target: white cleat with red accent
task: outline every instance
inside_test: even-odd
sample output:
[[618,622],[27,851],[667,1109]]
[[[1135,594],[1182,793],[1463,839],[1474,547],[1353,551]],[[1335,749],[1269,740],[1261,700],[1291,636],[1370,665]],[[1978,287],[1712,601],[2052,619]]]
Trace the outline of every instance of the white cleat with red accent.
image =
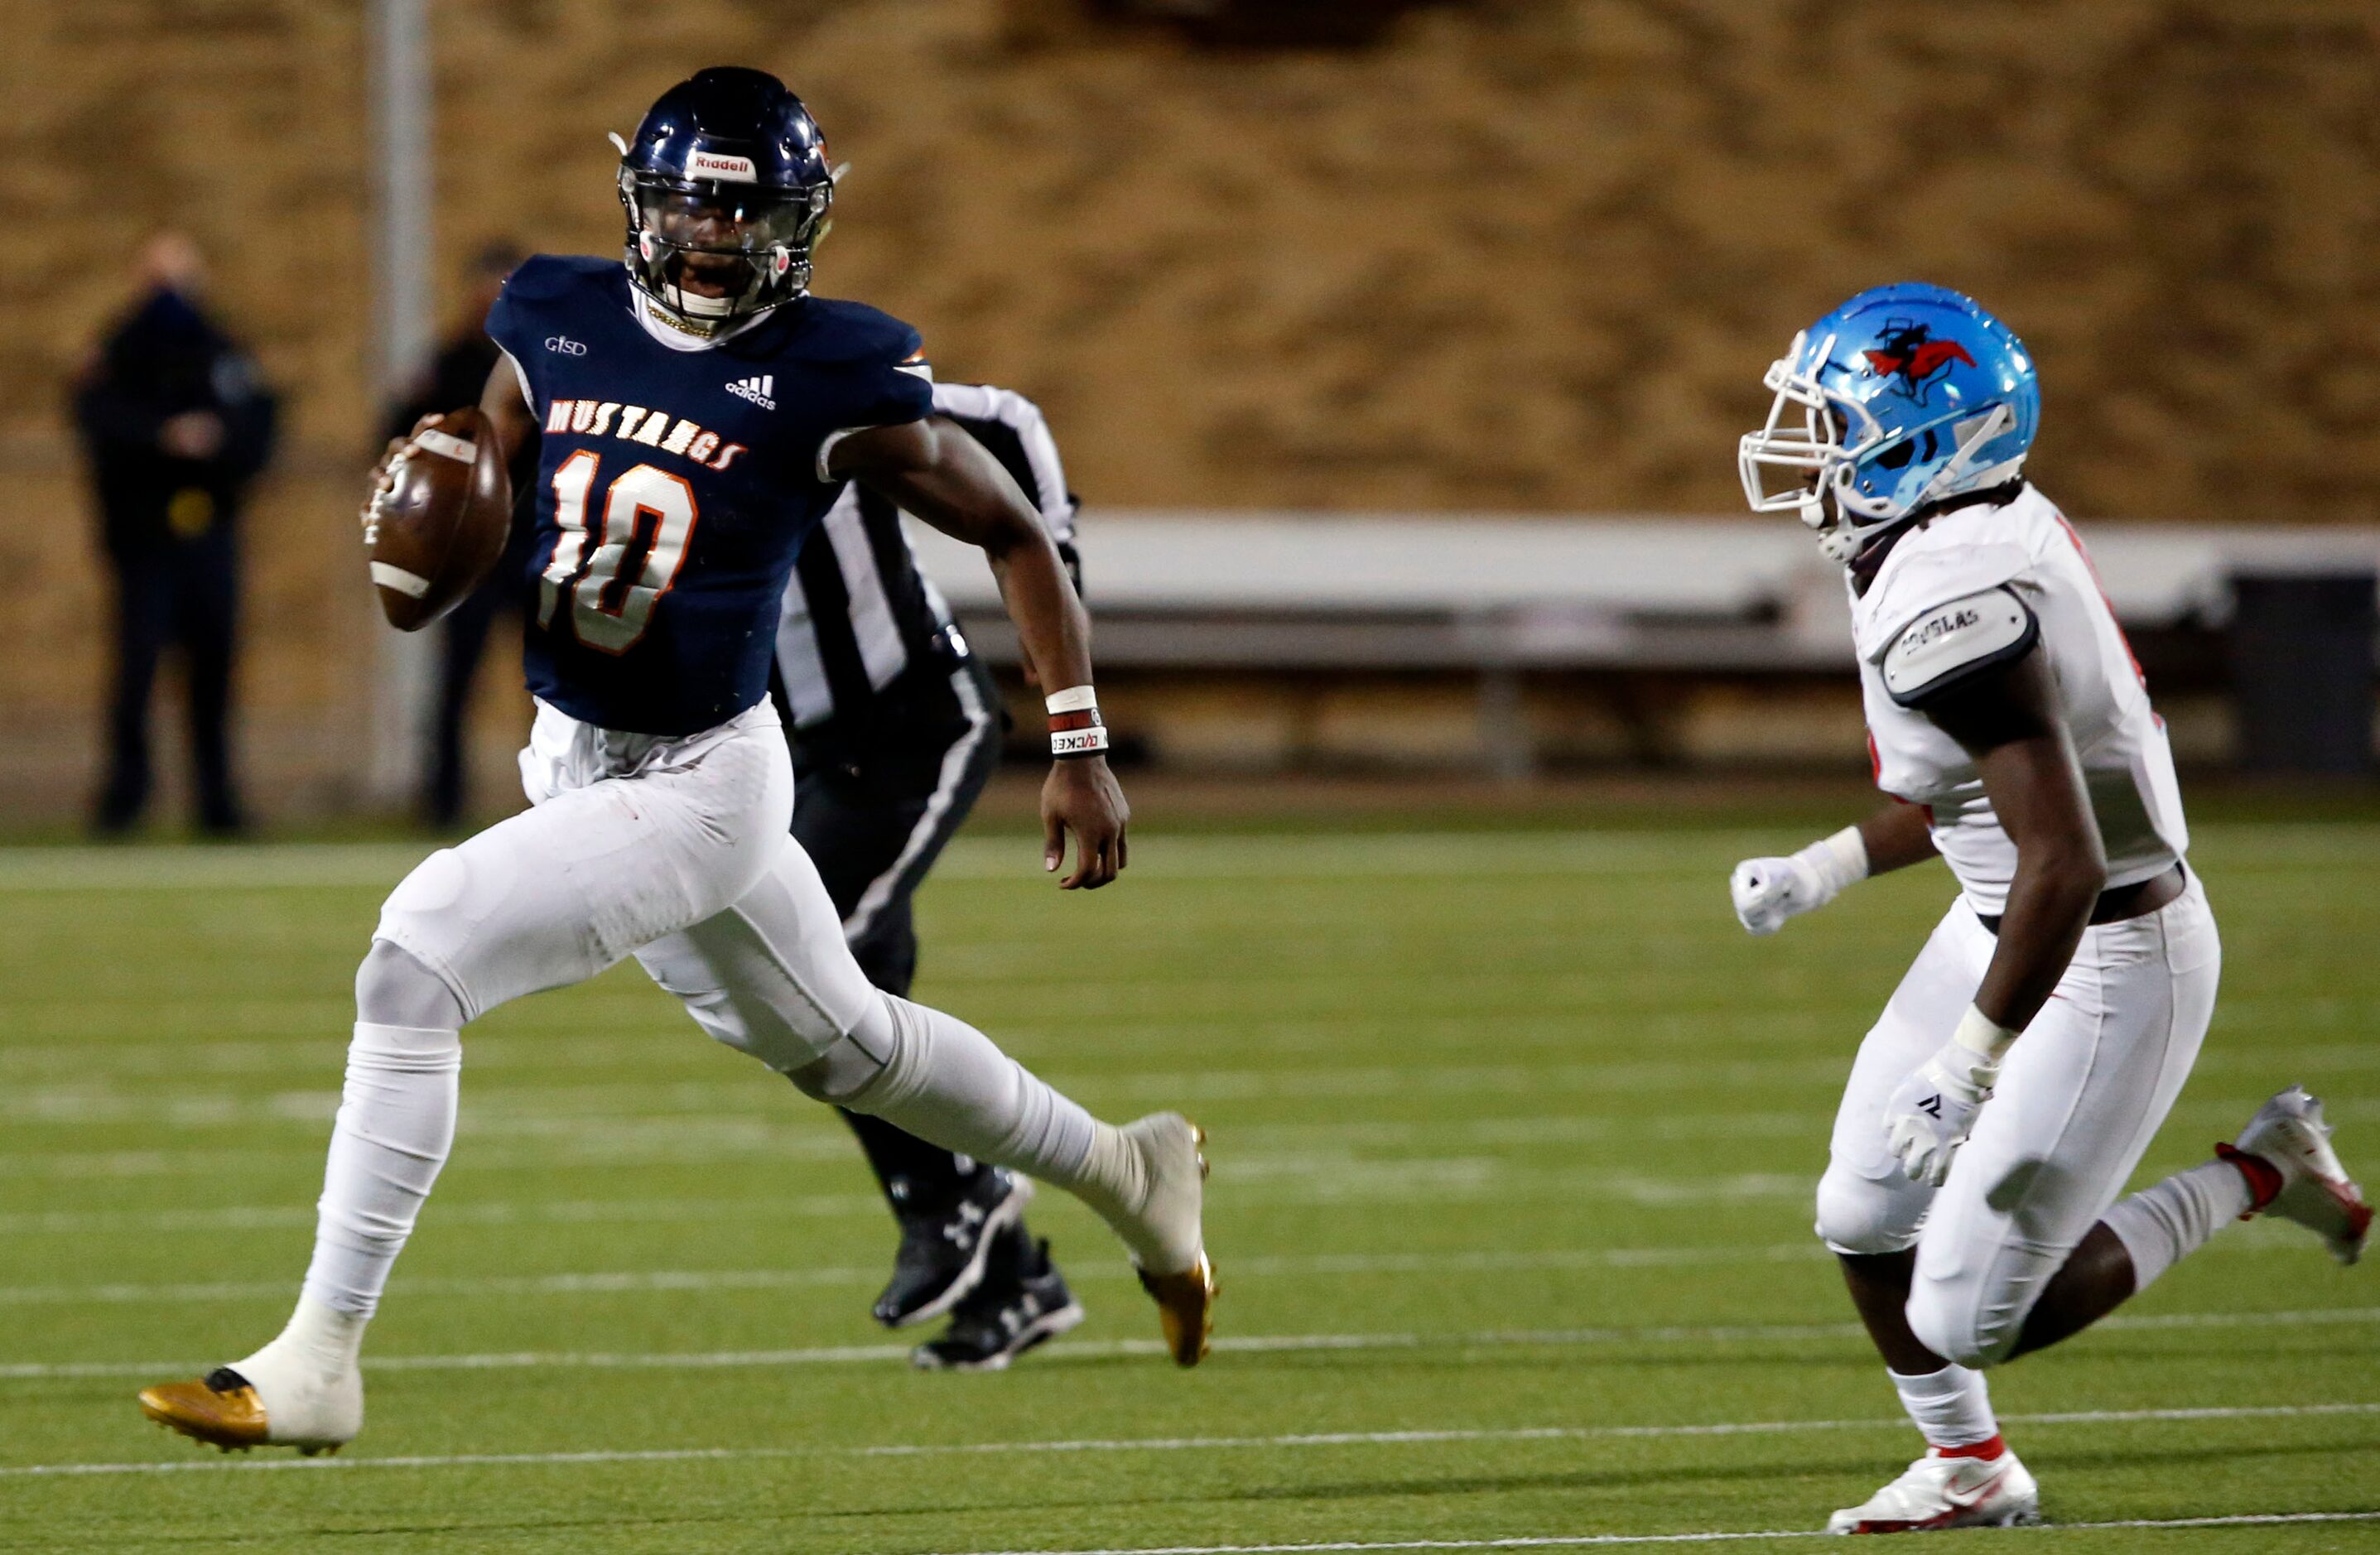
[[2015,1526],[2040,1523],[2037,1483],[2012,1452],[2003,1449],[1998,1457],[1942,1456],[1931,1451],[1861,1506],[1836,1511],[1829,1519],[1827,1532],[1840,1535],[1900,1533],[1977,1526]]
[[2298,1086],[2277,1093],[2261,1107],[2233,1144],[2221,1152],[2252,1155],[2278,1169],[2284,1183],[2277,1196],[2258,1212],[2277,1216],[2313,1230],[2340,1264],[2350,1265],[2359,1259],[2374,1214],[2349,1176],[2330,1142],[2331,1128],[2323,1121],[2321,1101]]

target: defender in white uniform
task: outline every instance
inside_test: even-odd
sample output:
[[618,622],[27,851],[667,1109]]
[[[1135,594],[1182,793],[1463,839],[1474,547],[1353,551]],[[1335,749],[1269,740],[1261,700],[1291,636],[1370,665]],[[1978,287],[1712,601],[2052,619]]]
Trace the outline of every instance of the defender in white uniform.
[[1941,856],[1961,889],[1861,1047],[1834,1125],[1830,1164],[1817,1190],[1817,1233],[1840,1257],[1852,1294],[1928,1452],[1864,1504],[1835,1512],[1830,1531],[1858,1534],[2037,1521],[2038,1490],[1994,1421],[1982,1369],[2075,1333],[2131,1296],[2230,1220],[2268,1211],[2313,1229],[2343,1264],[2358,1257],[2372,1217],[2329,1146],[2318,1102],[2295,1087],[2273,1097],[2216,1160],[2118,1201],[2193,1063],[2214,1009],[2221,949],[2202,886],[2184,861],[2189,838],[2165,731],[2078,535],[2021,473],[2039,417],[2034,370],[2020,341],[1968,298],[1910,284],[1864,292],[1803,333],[1766,378],[1776,397],[1766,427],[1742,440],[1741,471],[1755,511],[1798,511],[1847,573],[1877,785],[1902,802],[1794,856],[1744,861],[1730,881],[1736,911],[1749,932],[1767,935],[1861,878]]

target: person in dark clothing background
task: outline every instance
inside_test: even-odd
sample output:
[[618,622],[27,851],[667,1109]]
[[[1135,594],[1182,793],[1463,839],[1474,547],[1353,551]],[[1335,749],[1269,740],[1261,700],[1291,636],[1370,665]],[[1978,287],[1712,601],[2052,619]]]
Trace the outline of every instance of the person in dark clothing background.
[[[420,804],[422,819],[433,828],[448,829],[461,820],[467,798],[468,762],[464,733],[474,681],[491,631],[499,614],[518,610],[526,595],[526,570],[534,535],[533,516],[539,439],[531,435],[512,466],[513,490],[527,500],[517,502],[508,548],[484,585],[456,604],[439,626],[439,671]],[[385,437],[407,437],[420,417],[475,403],[500,355],[483,322],[506,277],[524,256],[517,245],[499,239],[482,246],[467,270],[467,293],[455,323],[400,402],[390,407]]]
[[177,644],[184,657],[198,825],[212,834],[236,833],[246,822],[231,769],[227,735],[237,632],[238,512],[248,488],[269,461],[277,407],[250,358],[214,322],[200,301],[204,262],[193,241],[171,232],[151,240],[140,261],[141,291],[102,342],[77,383],[73,411],[90,464],[102,520],[101,545],[117,586],[116,651],[107,772],[93,819],[102,833],[122,833],[139,821],[151,792],[148,706],[162,650]]

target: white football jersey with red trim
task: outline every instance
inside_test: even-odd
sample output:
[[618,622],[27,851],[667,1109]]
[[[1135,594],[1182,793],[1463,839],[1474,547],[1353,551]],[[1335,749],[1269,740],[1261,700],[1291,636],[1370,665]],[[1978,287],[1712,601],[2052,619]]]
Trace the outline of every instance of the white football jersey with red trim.
[[2017,852],[1993,810],[1972,758],[1916,709],[1927,696],[2037,648],[2047,655],[2107,855],[2110,887],[2145,881],[2173,866],[2188,848],[2188,833],[2166,729],[2081,540],[2055,505],[2028,484],[2008,504],[1962,506],[1922,521],[1899,540],[1864,593],[1854,590],[1851,606],[1878,788],[1929,809],[1932,837],[1977,914],[2003,913]]

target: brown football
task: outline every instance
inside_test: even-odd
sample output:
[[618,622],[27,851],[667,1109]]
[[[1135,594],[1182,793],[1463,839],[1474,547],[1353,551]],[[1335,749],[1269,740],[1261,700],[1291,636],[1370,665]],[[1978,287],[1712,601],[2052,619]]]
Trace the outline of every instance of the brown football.
[[375,503],[366,536],[370,576],[387,621],[401,630],[413,631],[432,623],[486,579],[506,546],[512,504],[509,477],[499,438],[479,408],[465,408],[445,414],[414,435],[409,448],[395,466],[391,486]]

